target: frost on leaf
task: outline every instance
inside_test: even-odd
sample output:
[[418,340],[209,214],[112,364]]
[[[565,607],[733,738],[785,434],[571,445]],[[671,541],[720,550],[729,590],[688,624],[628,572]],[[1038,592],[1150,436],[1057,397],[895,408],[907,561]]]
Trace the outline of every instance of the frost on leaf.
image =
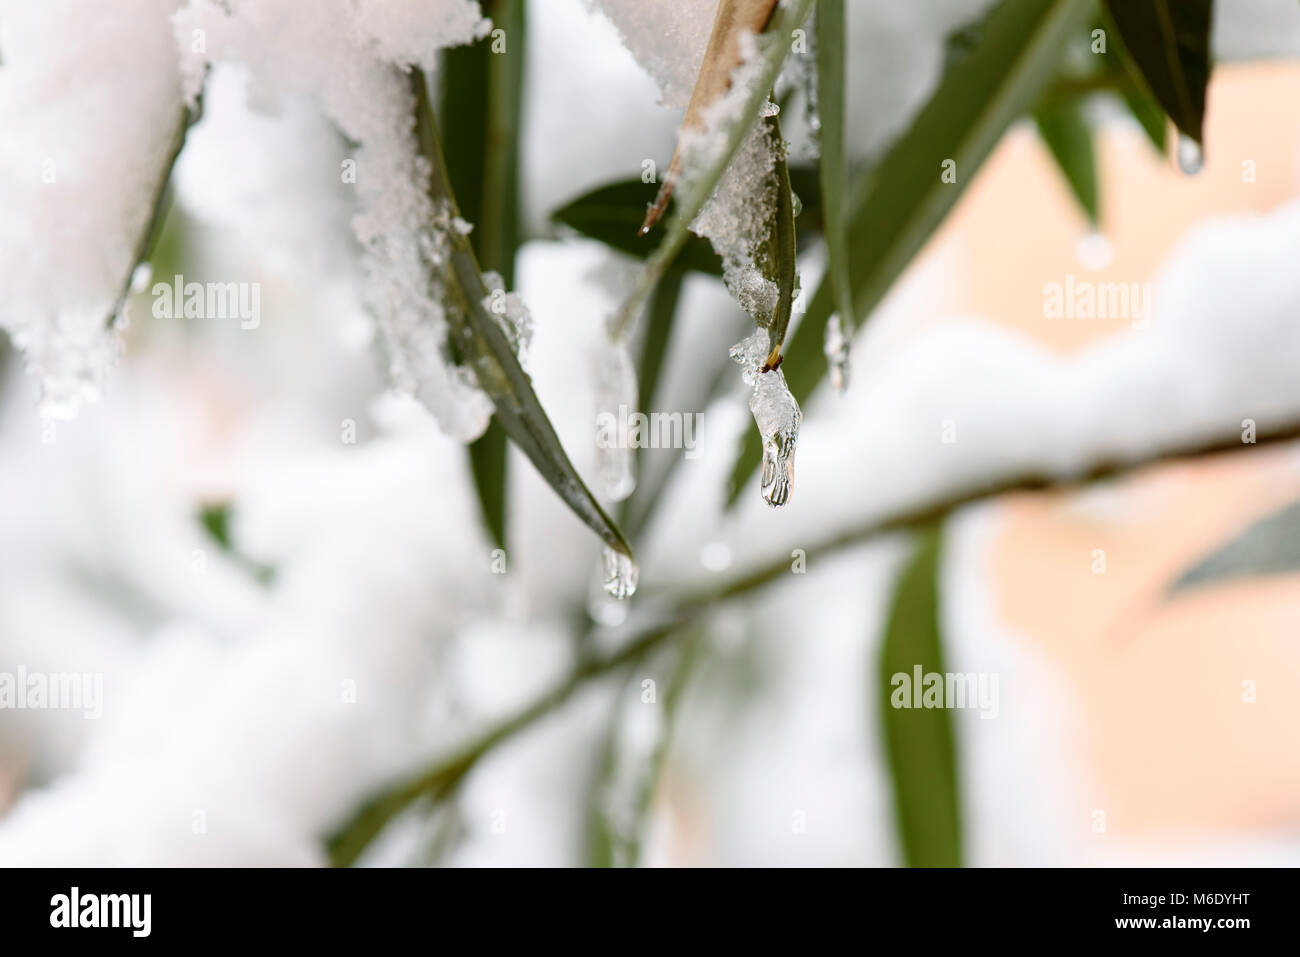
[[192,0],[174,18],[175,40],[181,53],[186,95],[195,98],[209,63],[233,60],[249,67],[256,95],[271,102],[289,93],[312,96],[344,135],[355,144],[357,209],[351,226],[363,250],[366,298],[382,332],[395,385],[421,399],[449,435],[465,442],[474,439],[486,428],[492,408],[469,369],[456,363],[445,308],[464,308],[447,295],[441,278],[447,259],[449,234],[459,228],[445,208],[437,208],[427,193],[430,169],[418,152],[413,119],[414,100],[405,70],[414,65],[431,70],[439,48],[468,42],[485,34],[490,26],[472,0],[317,0],[308,17],[294,0],[231,0],[227,3]]

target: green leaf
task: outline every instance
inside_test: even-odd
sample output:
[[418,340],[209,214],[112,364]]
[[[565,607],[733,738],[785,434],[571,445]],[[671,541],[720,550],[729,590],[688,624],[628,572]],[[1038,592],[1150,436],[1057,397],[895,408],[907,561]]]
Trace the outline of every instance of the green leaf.
[[[849,248],[856,319],[869,316],[957,200],[1008,127],[1027,111],[1056,69],[1059,51],[1071,32],[1083,23],[1090,6],[1088,0],[1001,0],[978,29],[971,51],[953,61],[938,89],[906,133],[889,150],[876,169],[856,181],[849,200]],[[797,400],[803,404],[826,372],[822,341],[827,320],[835,308],[833,289],[824,278],[788,345],[782,371]],[[761,460],[761,443],[756,432],[748,431],[732,472],[729,494],[732,503]],[[956,181],[948,184],[941,177],[947,161],[953,161]]]
[[1075,197],[1094,227],[1099,219],[1097,175],[1092,131],[1082,101],[1077,99],[1041,107],[1035,114],[1036,125]]
[[[450,253],[445,276],[448,294],[456,300],[443,303],[454,340],[473,371],[478,383],[493,403],[499,423],[548,484],[582,521],[598,534],[607,547],[630,557],[631,550],[617,526],[605,513],[568,458],[532,386],[495,317],[482,306],[488,293],[468,237],[453,229],[448,234]],[[416,100],[416,131],[419,147],[431,166],[430,193],[436,200],[449,204],[451,215],[460,215],[447,176],[441,146],[430,106],[425,78],[420,70],[412,70],[410,84]]]
[[793,192],[785,153],[784,140],[778,116],[773,115],[762,120],[767,126],[770,139],[775,146],[775,158],[767,189],[775,194],[775,202],[766,240],[755,258],[756,264],[763,276],[777,285],[778,300],[768,328],[769,336],[769,356],[774,360],[780,353],[790,321],[797,286],[795,218],[793,208]]
[[1156,100],[1143,89],[1128,87],[1123,90],[1122,95],[1130,114],[1138,121],[1153,147],[1162,156],[1166,150],[1168,120],[1164,111]]
[[1240,533],[1186,570],[1169,586],[1169,593],[1173,594],[1220,582],[1265,576],[1294,573],[1300,571],[1300,501],[1297,501],[1251,524]]
[[825,224],[824,233],[828,254],[828,276],[834,293],[835,309],[849,329],[856,325],[849,265],[848,239],[845,213],[847,182],[844,130],[845,112],[844,90],[845,80],[845,0],[818,0],[816,17],[817,31],[817,90],[818,112],[821,121],[820,138],[819,178],[824,207]]
[[1211,69],[1209,41],[1213,2],[1207,0],[1106,0],[1106,7],[1124,43],[1150,89],[1178,128],[1198,143],[1202,143],[1206,87]]
[[922,532],[915,552],[903,572],[894,594],[877,668],[880,717],[891,776],[899,835],[906,865],[914,867],[949,867],[962,865],[961,814],[954,735],[948,709],[913,706],[922,689],[914,687],[918,674],[945,673],[940,629],[938,578],[942,540],[938,525]]
[[[448,176],[463,217],[475,225],[469,241],[481,266],[499,272],[507,289],[514,287],[514,263],[519,244],[518,183],[519,140],[525,49],[523,0],[484,0],[483,13],[504,30],[505,51],[492,53],[493,39],[445,50],[440,77],[442,92],[439,115],[442,130],[458,148],[446,157]],[[482,516],[495,545],[506,547],[506,432],[495,418],[485,433],[467,449]]]
[[660,376],[671,335],[672,327],[686,274],[684,269],[675,264],[666,273],[652,295],[644,339],[642,346],[637,378],[641,411],[648,412],[653,410]]
[[[612,248],[640,259],[648,257],[663,239],[666,230],[661,219],[644,238],[638,235],[648,202],[654,195],[653,184],[645,184],[636,178],[609,183],[593,190],[552,211],[551,218],[570,227],[586,237],[598,240]],[[817,170],[810,166],[790,166],[788,170],[791,186],[801,203],[801,211],[795,220],[798,236],[822,230],[823,214]],[[714,276],[722,276],[722,262],[707,240],[689,233],[671,265]],[[671,201],[667,220],[673,216]]]
[[[655,239],[662,240],[665,231],[662,224],[656,224],[645,238],[638,235],[648,201],[654,197],[654,186],[634,179],[607,184],[580,197],[553,212],[552,218],[619,251],[644,259],[656,248]],[[683,243],[672,265],[717,276],[722,275],[722,262],[707,240],[691,234]]]

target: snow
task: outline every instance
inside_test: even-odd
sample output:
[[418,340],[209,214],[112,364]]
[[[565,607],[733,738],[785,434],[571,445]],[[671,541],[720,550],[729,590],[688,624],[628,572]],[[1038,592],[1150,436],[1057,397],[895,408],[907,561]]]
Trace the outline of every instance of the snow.
[[57,0],[39,3],[7,0],[0,7],[5,42],[0,80],[0,227],[0,324],[24,353],[27,368],[41,380],[41,415],[62,420],[73,418],[84,404],[99,399],[119,346],[107,326],[135,265],[132,256],[148,220],[182,110],[176,63],[168,19],[175,5],[169,0],[131,0],[110,4]]
[[[385,393],[355,330],[367,298],[352,242],[368,244],[372,276],[419,314],[425,293],[403,286],[421,257],[404,204],[419,190],[396,65],[482,28],[469,4],[401,6],[411,19],[390,19],[377,4],[352,6],[347,37],[327,39],[270,3],[259,6],[261,34],[197,4],[178,23],[207,25],[207,55],[185,58],[191,83],[212,58],[201,121],[177,169],[178,202],[195,233],[195,262],[224,276],[259,277],[278,312],[255,334],[136,321],[109,400],[49,432],[32,412],[40,381],[7,376],[0,408],[0,539],[0,665],[104,674],[104,717],[31,710],[0,719],[0,802],[17,793],[0,818],[0,863],[320,865],[321,839],[364,797],[547,688],[575,662],[573,617],[601,578],[600,548],[517,452],[511,451],[508,574],[496,575],[461,449],[411,397]],[[1152,322],[1067,360],[970,317],[953,317],[905,339],[858,336],[852,389],[813,396],[801,431],[799,489],[776,513],[748,489],[734,515],[720,507],[735,440],[750,424],[738,389],[706,404],[718,358],[749,324],[713,281],[691,276],[665,365],[660,402],[705,411],[700,458],[685,461],[638,553],[648,590],[682,578],[697,586],[761,562],[954,486],[1032,468],[1068,475],[1099,456],[1136,457],[1198,435],[1232,434],[1246,416],[1266,425],[1300,412],[1296,378],[1300,204],[1264,215],[1217,218],[1190,232],[1164,265]],[[704,863],[892,863],[889,795],[871,735],[864,681],[900,548],[889,540],[840,557],[713,617],[699,684],[687,693],[648,862],[680,862],[686,846]],[[99,383],[112,346],[101,325],[131,271],[130,251],[180,97],[166,2],[5,4],[0,89],[1,319],[44,375]],[[1059,753],[1059,686],[1001,633],[977,567],[991,521],[986,510],[958,517],[943,575],[954,668],[1032,676],[1004,682],[1003,721],[964,725],[975,863],[1061,862],[1073,853],[1062,822],[1072,771]],[[492,753],[470,776],[456,806],[466,834],[451,864],[578,863],[592,766],[618,686],[594,685],[569,707]],[[592,425],[598,390],[589,358],[616,297],[590,280],[616,267],[595,243],[539,241],[525,247],[517,274],[534,325],[530,356],[536,387],[581,475],[595,475]],[[886,23],[849,69],[878,79],[885,110],[855,126],[859,156],[898,130],[936,69],[940,33],[980,3],[853,4],[851,24]],[[534,140],[523,169],[539,209],[567,197],[592,170],[635,174],[648,128],[672,143],[672,123],[649,101],[616,115],[603,135]],[[201,530],[198,507],[230,500],[235,548],[275,574],[263,585]],[[871,327],[894,326],[939,278],[923,267],[889,299]],[[531,102],[561,101],[588,64],[574,57],[573,72],[539,77]],[[593,62],[622,64],[604,98],[647,93],[624,57],[593,49]],[[30,168],[50,150],[60,158],[55,192]],[[295,49],[274,63],[267,31],[293,31]],[[318,39],[321,58],[341,55],[339,77],[326,76],[305,50]],[[375,93],[373,116],[351,116],[353,94]],[[359,159],[356,187],[336,181],[340,162]],[[662,75],[693,79],[688,63],[663,61]],[[625,20],[652,4],[606,4]],[[942,420],[955,419],[958,442],[940,443]],[[1252,850],[1264,860],[1287,852],[1278,841]],[[62,79],[73,61],[93,83]],[[171,79],[128,68],[146,61]]]

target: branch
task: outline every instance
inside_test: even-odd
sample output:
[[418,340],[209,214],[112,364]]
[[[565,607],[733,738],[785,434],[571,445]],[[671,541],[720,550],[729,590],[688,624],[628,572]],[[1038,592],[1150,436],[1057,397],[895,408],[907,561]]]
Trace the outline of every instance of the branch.
[[[390,820],[422,797],[435,800],[446,797],[481,757],[497,745],[566,702],[589,679],[600,677],[636,660],[672,636],[711,606],[747,594],[789,573],[790,559],[784,554],[720,586],[691,593],[673,603],[668,618],[651,625],[617,651],[585,661],[570,676],[442,761],[369,803],[328,842],[334,866],[349,866]],[[1244,446],[1239,436],[1229,439],[1217,438],[1156,451],[1141,460],[1102,460],[1082,475],[1070,479],[1034,474],[990,482],[891,516],[862,523],[805,550],[809,559],[864,544],[883,534],[908,530],[940,520],[966,505],[1016,492],[1052,490],[1070,492],[1100,481],[1125,476],[1149,465],[1228,452]],[[1300,439],[1300,419],[1257,434],[1256,446],[1270,446]]]

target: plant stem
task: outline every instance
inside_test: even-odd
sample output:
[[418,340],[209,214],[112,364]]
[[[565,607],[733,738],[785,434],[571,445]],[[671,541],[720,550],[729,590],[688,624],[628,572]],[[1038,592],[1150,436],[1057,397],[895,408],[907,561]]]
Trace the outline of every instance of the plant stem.
[[[724,601],[742,596],[789,573],[790,556],[783,554],[720,586],[686,593],[684,597],[668,603],[668,615],[647,628],[616,651],[584,662],[568,677],[505,720],[472,740],[459,751],[368,804],[330,840],[331,859],[336,866],[349,866],[390,820],[421,797],[444,797],[486,752],[559,706],[590,679],[600,677],[640,657],[688,625],[698,614]],[[910,530],[944,520],[951,512],[970,504],[1018,491],[1074,491],[1097,482],[1123,476],[1153,464],[1223,453],[1243,448],[1239,435],[1231,439],[1215,438],[1170,447],[1140,459],[1099,461],[1084,474],[1068,480],[1034,473],[991,482],[883,518],[870,520],[805,549],[808,560],[860,545],[886,533]],[[1276,445],[1300,439],[1300,419],[1257,434],[1256,446]]]

